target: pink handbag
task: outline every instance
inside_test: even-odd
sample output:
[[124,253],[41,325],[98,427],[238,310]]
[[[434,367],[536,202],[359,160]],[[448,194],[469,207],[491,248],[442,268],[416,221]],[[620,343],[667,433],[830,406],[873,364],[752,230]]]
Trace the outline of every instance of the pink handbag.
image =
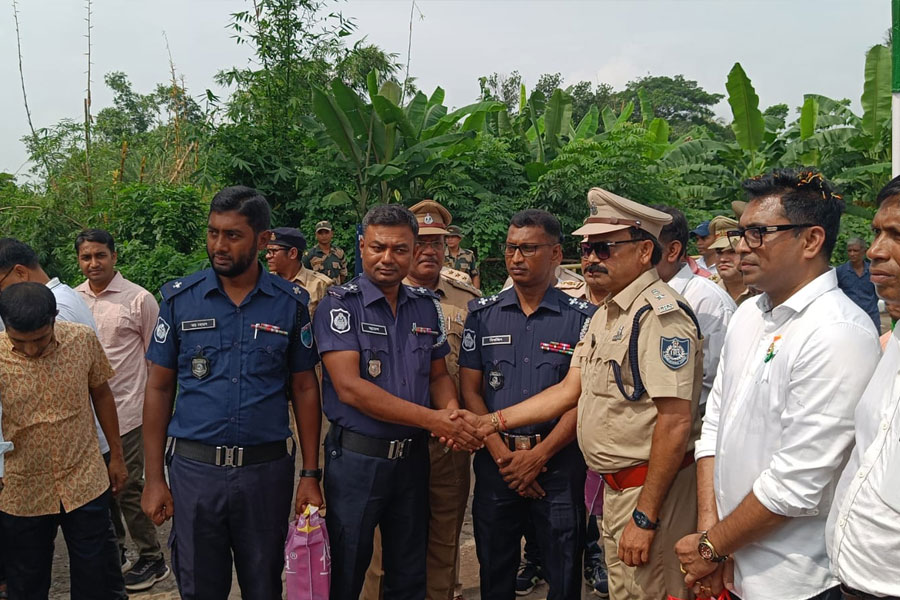
[[285,567],[287,600],[328,600],[330,588],[331,570],[330,548],[324,518],[318,511],[318,507],[307,506],[303,514],[290,524],[285,546]]

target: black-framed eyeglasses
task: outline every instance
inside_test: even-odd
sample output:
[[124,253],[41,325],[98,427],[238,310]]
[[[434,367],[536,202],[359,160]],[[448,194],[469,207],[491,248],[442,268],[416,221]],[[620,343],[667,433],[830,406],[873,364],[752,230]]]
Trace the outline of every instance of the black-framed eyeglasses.
[[642,239],[636,238],[618,241],[580,242],[580,248],[582,256],[588,258],[593,252],[599,260],[610,259],[612,247],[629,243],[643,241]]
[[422,250],[429,249],[429,248],[437,252],[443,251],[445,247],[445,242],[442,240],[436,240],[428,241],[416,240],[415,245],[416,248]]
[[11,274],[15,267],[15,266],[11,268],[10,268],[5,275],[1,278],[0,279],[0,286],[2,286],[2,284],[5,280]]
[[524,244],[516,245],[518,244],[501,243],[501,249],[505,256],[511,257],[514,256],[517,251],[521,253],[523,257],[530,257],[534,256],[540,247],[555,246],[555,243],[533,244]]
[[769,225],[753,226],[745,228],[740,228],[736,230],[730,230],[726,232],[730,242],[734,245],[738,243],[742,237],[749,248],[754,249],[759,248],[763,243],[765,234],[816,226],[813,224],[781,224],[779,225]]
[[265,253],[266,256],[275,255],[277,252],[282,251],[288,252],[289,250],[288,248],[282,247],[278,247],[276,248],[266,248]]

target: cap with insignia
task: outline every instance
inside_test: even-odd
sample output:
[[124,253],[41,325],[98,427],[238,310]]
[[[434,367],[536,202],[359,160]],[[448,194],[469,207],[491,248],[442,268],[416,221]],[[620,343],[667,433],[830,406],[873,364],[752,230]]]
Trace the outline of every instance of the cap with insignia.
[[300,253],[305,250],[307,245],[305,237],[301,231],[295,228],[287,227],[281,227],[271,230],[269,244],[279,245],[288,248],[296,248]]
[[462,230],[457,225],[452,225],[447,228],[447,235],[450,236],[463,237]]
[[448,210],[436,201],[428,199],[420,202],[410,207],[410,211],[416,216],[419,229],[419,235],[446,235],[452,218]]
[[315,229],[317,233],[322,230],[333,231],[332,225],[331,225],[330,221],[324,220],[317,222]]
[[582,227],[573,232],[573,235],[582,235],[586,236],[613,232],[631,227],[635,227],[643,230],[658,238],[661,230],[664,226],[672,221],[672,216],[617,195],[601,188],[595,187],[590,190],[587,197],[590,213]]
[[710,249],[734,249],[727,235],[727,231],[736,229],[740,226],[737,221],[728,217],[722,216],[718,216],[710,221],[709,226],[710,233],[715,234],[715,240],[707,247]]

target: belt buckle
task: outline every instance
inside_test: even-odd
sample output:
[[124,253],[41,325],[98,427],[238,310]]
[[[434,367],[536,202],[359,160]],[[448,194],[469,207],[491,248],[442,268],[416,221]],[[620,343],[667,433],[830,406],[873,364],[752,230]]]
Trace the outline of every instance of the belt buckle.
[[391,440],[389,446],[388,454],[387,458],[392,460],[405,458],[406,457],[408,446],[412,439],[406,439],[402,440]]
[[239,467],[243,465],[243,454],[244,448],[235,446],[231,447],[223,446],[216,446],[216,460],[215,464],[218,466],[235,467]]
[[525,435],[513,435],[512,437],[514,442],[515,450],[528,450],[532,448],[530,436]]

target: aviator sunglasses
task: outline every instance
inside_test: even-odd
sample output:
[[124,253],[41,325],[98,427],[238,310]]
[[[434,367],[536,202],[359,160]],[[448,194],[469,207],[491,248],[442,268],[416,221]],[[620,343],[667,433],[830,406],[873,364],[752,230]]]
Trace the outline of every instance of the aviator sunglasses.
[[580,242],[581,255],[588,258],[593,252],[599,260],[605,260],[611,257],[611,248],[615,246],[635,242],[644,241],[640,239],[630,239],[626,240],[608,242],[604,241],[590,242]]

